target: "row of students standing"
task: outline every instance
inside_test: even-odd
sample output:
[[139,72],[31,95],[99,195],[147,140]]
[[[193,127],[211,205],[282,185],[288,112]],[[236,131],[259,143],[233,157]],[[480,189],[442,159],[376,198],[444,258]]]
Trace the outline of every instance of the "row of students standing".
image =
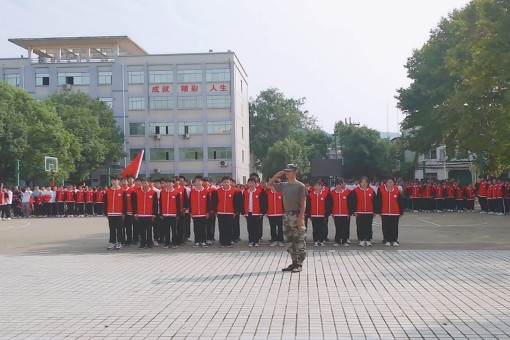
[[480,213],[485,214],[495,214],[501,216],[510,210],[510,182],[503,183],[503,181],[499,179],[487,179],[483,177],[480,177],[475,186],[478,199],[481,209]]
[[476,195],[476,191],[472,184],[464,185],[458,181],[451,183],[446,181],[438,182],[430,182],[422,183],[416,181],[407,184],[404,189],[407,199],[407,209],[416,212],[421,211],[428,212],[437,211],[435,212],[452,211],[474,211],[474,204]]

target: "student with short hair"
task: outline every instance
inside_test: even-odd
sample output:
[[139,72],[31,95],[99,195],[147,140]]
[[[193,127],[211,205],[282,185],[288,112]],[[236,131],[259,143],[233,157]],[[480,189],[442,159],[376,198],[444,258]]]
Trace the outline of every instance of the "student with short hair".
[[243,193],[243,207],[242,211],[247,221],[247,226],[249,238],[249,246],[259,247],[260,243],[261,235],[260,231],[262,227],[263,217],[267,211],[267,196],[265,191],[257,187],[257,182],[255,178],[252,177],[247,180],[247,187]]
[[359,246],[372,246],[371,240],[373,235],[372,226],[374,214],[374,206],[375,192],[372,188],[368,186],[368,177],[362,177],[359,183],[359,187],[357,187],[350,193],[349,198],[353,207],[355,207],[354,215],[356,218],[357,232],[358,236]]
[[105,197],[105,207],[106,205],[105,214],[108,219],[110,233],[108,250],[118,250],[122,248],[122,243],[124,242],[123,229],[124,200],[124,189],[119,184],[119,178],[115,176],[111,178],[111,187],[107,189]]
[[189,194],[188,205],[191,219],[192,218],[194,227],[195,243],[194,247],[207,247],[206,240],[207,237],[206,232],[206,225],[208,216],[211,209],[211,200],[209,192],[203,187],[203,177],[199,175],[193,179],[194,184]]
[[348,198],[351,190],[347,189],[344,180],[336,180],[334,189],[330,192],[331,200],[331,214],[332,214],[336,230],[334,246],[344,245],[345,247],[349,247],[350,229],[350,218],[354,210],[352,206],[351,202]]
[[330,206],[330,201],[331,197],[328,191],[324,189],[323,181],[318,181],[313,186],[314,190],[308,194],[306,206],[306,215],[309,216],[312,222],[314,247],[325,246],[326,231],[325,231],[327,224],[326,222],[330,213],[329,214]]
[[231,178],[228,176],[224,176],[221,181],[221,187],[213,192],[212,201],[214,211],[218,218],[218,224],[220,235],[220,246],[221,248],[233,246],[233,225],[235,216],[240,213],[242,202],[242,196],[236,187],[231,185]]
[[266,192],[268,203],[267,211],[266,214],[269,220],[271,237],[273,241],[270,245],[271,247],[278,246],[284,247],[283,221],[284,208],[283,201],[283,194],[275,190],[274,186],[271,186],[271,188],[267,188]]
[[162,231],[164,238],[164,248],[167,249],[171,246],[174,250],[179,245],[179,241],[177,233],[177,219],[181,212],[181,203],[180,192],[174,188],[175,181],[171,178],[170,180],[161,180],[162,188],[160,193],[159,208],[160,217],[162,220]]
[[383,237],[386,241],[385,246],[399,246],[398,239],[398,234],[399,218],[403,215],[405,208],[405,204],[399,189],[394,184],[393,179],[388,178],[383,185],[380,186],[375,199],[375,207],[376,213],[381,215]]
[[134,217],[139,223],[140,233],[140,249],[145,248],[153,248],[152,227],[152,223],[155,219],[158,212],[158,202],[157,193],[151,188],[149,179],[141,179],[141,185],[140,189],[133,192],[132,195],[132,202]]

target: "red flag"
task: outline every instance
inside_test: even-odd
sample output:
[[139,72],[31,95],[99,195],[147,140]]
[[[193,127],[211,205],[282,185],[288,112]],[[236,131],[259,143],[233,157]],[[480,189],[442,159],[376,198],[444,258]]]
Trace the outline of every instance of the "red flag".
[[141,150],[138,154],[126,168],[122,171],[121,175],[124,177],[128,175],[131,175],[135,177],[135,178],[138,177],[139,172],[144,153],[144,150]]

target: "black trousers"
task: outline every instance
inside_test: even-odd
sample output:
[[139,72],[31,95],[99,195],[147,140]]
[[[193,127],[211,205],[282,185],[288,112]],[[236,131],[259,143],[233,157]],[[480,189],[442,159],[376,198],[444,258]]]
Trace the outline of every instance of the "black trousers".
[[247,215],[246,217],[248,233],[249,243],[259,243],[261,238],[260,229],[260,223],[262,219],[262,216]]
[[[232,239],[236,241],[240,239],[240,215],[235,215],[234,218],[232,230],[233,236],[232,234]],[[262,237],[262,234],[259,236]]]
[[357,232],[358,240],[361,241],[370,241],[372,237],[373,233],[372,229],[373,215],[374,214],[358,214],[356,218]]
[[211,215],[207,218],[206,225],[206,236],[207,240],[212,241],[215,239],[215,234],[216,216],[213,214],[209,214]]
[[474,210],[474,199],[467,199],[466,202],[466,206],[467,210],[475,211]]
[[7,205],[7,204],[5,205],[1,205],[1,217],[4,218],[11,218],[11,205]]
[[94,213],[94,203],[90,202],[89,202],[87,203],[86,203],[85,207],[85,211],[87,215],[93,215]]
[[75,202],[67,202],[67,212],[66,216],[71,216],[75,214]]
[[22,205],[20,200],[15,200],[13,203],[13,213],[15,217],[21,217],[23,216],[22,211]]
[[500,213],[504,213],[505,211],[504,203],[503,198],[496,198],[495,200],[496,208],[496,212]]
[[415,210],[420,210],[421,208],[420,203],[421,199],[419,198],[412,198],[412,200],[411,204],[412,208],[410,209]]
[[508,212],[510,209],[510,199],[508,198],[504,198],[504,202],[505,212]]
[[195,243],[205,243],[206,241],[206,236],[207,218],[205,217],[193,217],[194,232],[195,238]]
[[164,242],[165,246],[170,246],[170,244],[173,246],[177,246],[179,243],[177,232],[177,217],[168,216],[164,216],[162,220],[161,228],[164,239]]
[[150,217],[140,217],[138,218],[140,233],[140,247],[152,247],[153,245],[152,230],[152,218]]
[[57,215],[59,216],[63,216],[65,213],[65,203],[63,202],[57,202]]
[[139,221],[135,219],[132,216],[133,234],[133,244],[135,244],[139,242],[140,238],[140,234]]
[[104,209],[103,211],[104,204],[102,203],[94,203],[94,212],[95,214],[101,216],[99,215],[103,215]]
[[479,195],[478,200],[482,211],[488,212],[488,205],[487,198],[485,197],[480,197]]
[[269,216],[268,218],[270,226],[271,240],[274,242],[284,242],[283,229],[283,216]]
[[184,217],[184,233],[185,239],[190,239],[191,237],[191,221],[190,214],[188,213],[186,213]]
[[381,218],[382,222],[382,226],[383,238],[388,242],[397,242],[398,238],[398,230],[399,220],[400,216],[386,215],[382,215]]
[[313,232],[313,241],[316,242],[324,242],[325,240],[325,217],[311,217]]
[[132,244],[133,242],[133,216],[131,215],[127,215],[124,217],[123,226],[124,227],[123,240],[128,244]]
[[85,213],[85,203],[76,203],[76,215],[84,215]]
[[435,199],[436,205],[436,210],[442,211],[444,210],[444,206],[445,200],[443,199]]
[[51,216],[51,203],[47,202],[48,203],[43,203],[43,215],[48,217]]
[[347,242],[347,241],[350,237],[350,217],[348,216],[334,216],[334,220],[336,232],[335,239],[335,243],[339,244],[343,244]]
[[164,236],[162,232],[162,220],[157,218],[153,222],[153,236],[154,240],[158,241],[158,243],[163,243],[164,241]]
[[465,206],[464,199],[457,199],[455,200],[456,204],[456,210],[459,211],[463,210]]
[[454,210],[455,208],[455,199],[453,198],[446,198],[445,202],[446,204],[446,209],[450,210]]
[[233,214],[218,214],[218,224],[220,237],[219,241],[221,246],[230,246],[233,241],[233,229],[235,217]]
[[122,216],[108,216],[109,228],[110,234],[109,243],[122,243],[123,241],[123,225]]
[[487,203],[488,211],[490,212],[494,212],[494,206],[493,201],[495,201],[491,198],[487,198]]
[[183,216],[181,216],[177,218],[177,233],[178,243],[179,245],[183,244],[185,239],[184,236],[185,236],[184,233],[185,217]]

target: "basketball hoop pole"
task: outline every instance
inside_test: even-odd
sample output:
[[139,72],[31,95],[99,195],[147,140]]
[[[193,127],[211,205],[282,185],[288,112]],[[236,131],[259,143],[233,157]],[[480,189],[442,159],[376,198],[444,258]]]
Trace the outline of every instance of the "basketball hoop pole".
[[16,160],[15,174],[16,180],[16,184],[19,188],[20,182],[20,160]]

